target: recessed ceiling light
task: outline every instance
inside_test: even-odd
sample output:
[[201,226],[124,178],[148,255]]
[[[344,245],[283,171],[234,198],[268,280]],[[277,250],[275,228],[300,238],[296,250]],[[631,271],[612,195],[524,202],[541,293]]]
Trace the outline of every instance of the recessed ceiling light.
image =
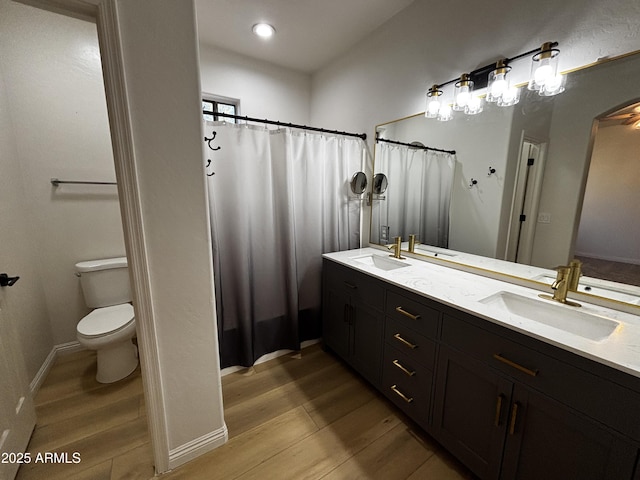
[[275,28],[271,25],[266,23],[259,23],[254,25],[252,29],[254,34],[258,35],[260,37],[264,38],[268,38],[273,36],[275,32]]

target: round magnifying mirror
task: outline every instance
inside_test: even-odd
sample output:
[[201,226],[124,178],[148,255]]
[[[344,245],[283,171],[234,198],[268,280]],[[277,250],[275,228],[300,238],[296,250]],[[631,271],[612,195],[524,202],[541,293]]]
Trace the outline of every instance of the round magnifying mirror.
[[366,176],[364,172],[358,172],[353,175],[350,183],[350,187],[353,193],[357,195],[361,194],[365,191],[367,184],[367,180]]
[[382,173],[374,174],[373,185],[373,193],[379,195],[386,191],[388,185],[388,181],[386,175]]

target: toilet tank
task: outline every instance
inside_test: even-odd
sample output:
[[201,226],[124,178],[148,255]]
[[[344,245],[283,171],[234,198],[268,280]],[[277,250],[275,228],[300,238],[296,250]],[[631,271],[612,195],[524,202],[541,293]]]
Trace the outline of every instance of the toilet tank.
[[80,281],[86,305],[91,308],[98,308],[131,302],[130,285],[126,257],[117,257],[119,258],[99,259],[80,262],[75,265]]

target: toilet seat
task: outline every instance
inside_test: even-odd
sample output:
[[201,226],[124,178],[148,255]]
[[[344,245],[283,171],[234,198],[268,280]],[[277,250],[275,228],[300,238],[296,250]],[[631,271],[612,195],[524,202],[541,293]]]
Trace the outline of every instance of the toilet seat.
[[129,303],[99,308],[92,311],[79,322],[77,326],[77,333],[87,338],[98,337],[115,333],[128,327],[131,323],[135,321],[133,306]]

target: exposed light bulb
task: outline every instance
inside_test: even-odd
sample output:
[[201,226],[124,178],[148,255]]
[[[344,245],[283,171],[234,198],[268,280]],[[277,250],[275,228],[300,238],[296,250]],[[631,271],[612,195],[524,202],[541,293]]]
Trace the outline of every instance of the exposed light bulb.
[[505,74],[497,74],[495,79],[491,86],[490,93],[492,97],[496,99],[502,95],[507,88],[507,82],[505,78]]
[[436,98],[431,98],[428,102],[427,109],[425,113],[425,116],[429,118],[436,118],[438,115],[441,106],[441,102]]
[[470,100],[471,96],[468,87],[461,87],[460,91],[457,96],[456,99],[456,103],[459,107],[463,107],[467,105]]
[[552,68],[549,62],[549,59],[541,59],[539,67],[535,70],[534,77],[534,81],[538,87],[544,86],[547,81],[549,80],[552,75]]
[[443,103],[440,108],[438,115],[437,120],[442,121],[448,121],[452,119],[453,118],[452,109],[450,105],[446,103]]

